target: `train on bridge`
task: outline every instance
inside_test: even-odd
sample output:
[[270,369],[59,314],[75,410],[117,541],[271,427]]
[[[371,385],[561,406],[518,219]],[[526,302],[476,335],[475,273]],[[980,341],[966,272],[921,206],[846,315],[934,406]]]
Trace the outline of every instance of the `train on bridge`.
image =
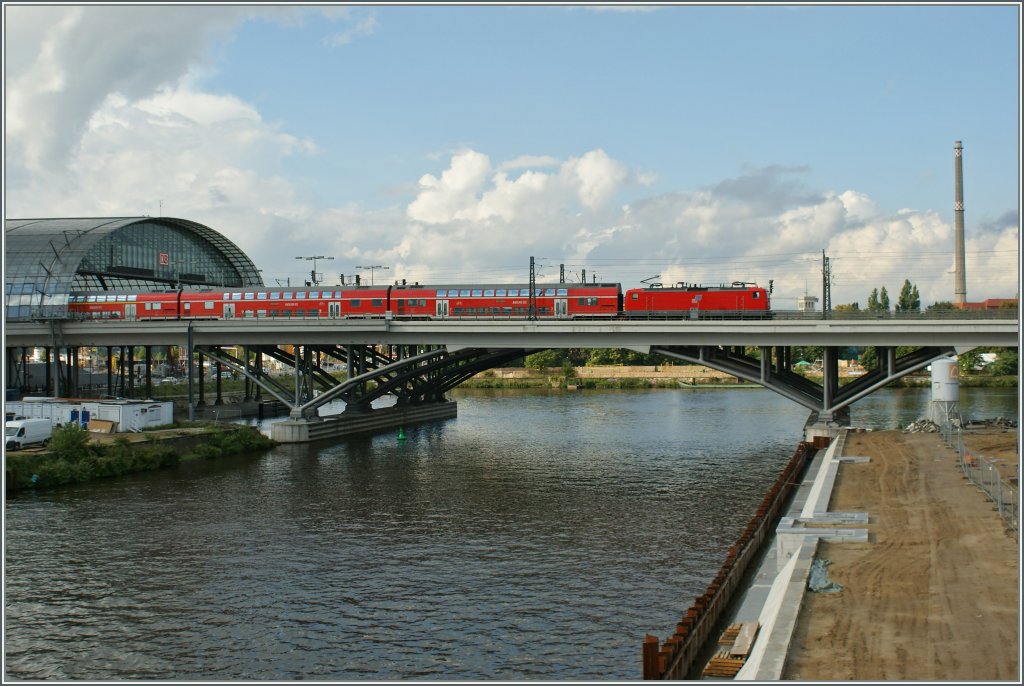
[[296,318],[485,319],[655,319],[718,319],[771,318],[770,291],[753,283],[735,282],[714,286],[680,283],[669,286],[654,285],[625,290],[617,283],[567,284],[522,284],[464,285],[409,285],[276,288],[237,290],[177,290],[158,292],[108,291],[70,294],[68,308],[73,318],[135,320],[178,319]]

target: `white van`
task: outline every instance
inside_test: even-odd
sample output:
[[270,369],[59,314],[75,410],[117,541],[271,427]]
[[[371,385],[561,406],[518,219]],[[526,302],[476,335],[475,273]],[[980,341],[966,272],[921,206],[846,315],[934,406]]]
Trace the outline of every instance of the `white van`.
[[50,419],[41,418],[12,420],[5,422],[5,445],[8,450],[19,450],[28,445],[40,443],[44,446],[48,444],[53,432],[53,427]]

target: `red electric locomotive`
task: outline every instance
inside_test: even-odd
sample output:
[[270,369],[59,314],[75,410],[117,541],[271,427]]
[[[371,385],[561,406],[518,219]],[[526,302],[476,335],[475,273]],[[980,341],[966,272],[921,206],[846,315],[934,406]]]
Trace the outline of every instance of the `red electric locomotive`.
[[623,311],[627,317],[677,318],[681,316],[694,319],[713,318],[739,318],[768,317],[770,312],[769,291],[752,283],[734,282],[730,285],[706,286],[694,284],[678,283],[671,287],[652,286],[647,288],[631,289],[625,292]]

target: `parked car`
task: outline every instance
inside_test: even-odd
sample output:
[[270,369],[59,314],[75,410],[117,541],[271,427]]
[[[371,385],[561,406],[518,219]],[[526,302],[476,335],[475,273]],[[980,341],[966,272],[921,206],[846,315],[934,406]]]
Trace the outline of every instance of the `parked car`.
[[166,377],[157,381],[157,385],[176,385],[180,383],[179,379],[172,377]]
[[5,422],[5,445],[7,450],[19,450],[29,445],[38,444],[47,445],[53,433],[53,426],[50,419],[40,418],[32,418],[30,419],[22,419]]

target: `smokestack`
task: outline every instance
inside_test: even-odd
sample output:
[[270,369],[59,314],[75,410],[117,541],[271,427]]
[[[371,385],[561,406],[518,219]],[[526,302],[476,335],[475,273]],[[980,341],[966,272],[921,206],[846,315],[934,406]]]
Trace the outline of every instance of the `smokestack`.
[[955,181],[955,201],[954,208],[955,230],[955,296],[957,305],[963,306],[966,301],[965,237],[964,232],[963,174],[962,169],[962,146],[961,141],[955,141],[954,146]]

